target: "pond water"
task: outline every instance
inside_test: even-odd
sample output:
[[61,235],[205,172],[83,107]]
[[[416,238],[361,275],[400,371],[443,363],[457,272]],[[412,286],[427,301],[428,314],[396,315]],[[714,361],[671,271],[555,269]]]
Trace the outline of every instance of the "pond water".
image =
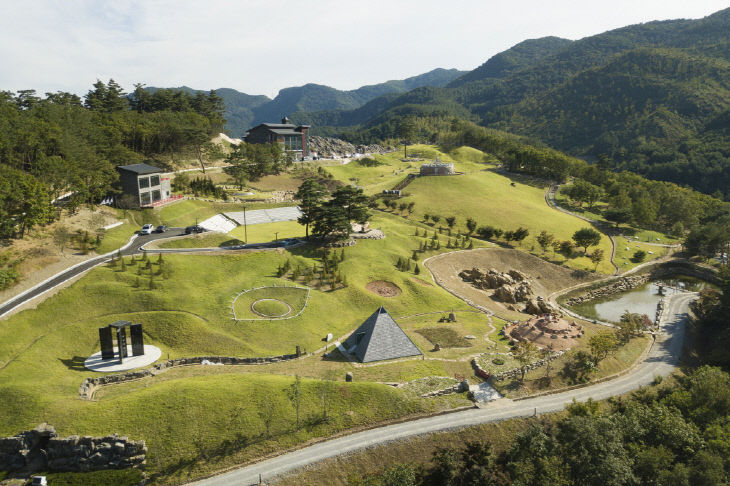
[[[597,319],[610,322],[619,322],[621,317],[627,310],[633,313],[646,314],[652,321],[655,315],[658,302],[663,298],[659,293],[659,286],[653,281],[627,292],[619,293],[600,299],[596,299],[573,307],[572,309],[579,314],[591,319]],[[712,285],[695,278],[682,276],[678,276],[671,279],[663,279],[662,282],[671,286],[693,291],[701,290]],[[665,287],[663,291],[665,296],[679,291]]]

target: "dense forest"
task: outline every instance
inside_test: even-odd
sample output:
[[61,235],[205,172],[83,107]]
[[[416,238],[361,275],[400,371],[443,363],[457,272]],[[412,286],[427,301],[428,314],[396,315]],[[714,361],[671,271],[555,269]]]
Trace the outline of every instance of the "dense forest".
[[46,93],[45,97],[37,96],[33,90],[0,93],[0,238],[22,236],[27,229],[47,222],[55,216],[50,202],[70,193],[70,206],[98,202],[110,192],[118,176],[115,166],[136,163],[148,160],[172,166],[184,155],[194,157],[209,146],[211,135],[220,132],[224,124],[222,100],[214,93],[192,95],[165,89],[150,94],[139,84],[130,96],[112,79],[107,84],[98,80],[83,99],[71,93]]
[[372,100],[356,109],[293,113],[291,119],[314,124],[313,133],[329,134],[338,133],[353,141],[370,142],[387,135],[383,127],[404,116],[456,116],[489,127],[522,135],[572,154],[594,160],[601,156],[615,169],[628,169],[654,179],[673,182],[726,198],[730,195],[730,8],[702,19],[653,22],[626,27],[575,41],[550,37],[526,41],[492,57],[483,65],[443,87],[419,88],[403,94],[392,94]]

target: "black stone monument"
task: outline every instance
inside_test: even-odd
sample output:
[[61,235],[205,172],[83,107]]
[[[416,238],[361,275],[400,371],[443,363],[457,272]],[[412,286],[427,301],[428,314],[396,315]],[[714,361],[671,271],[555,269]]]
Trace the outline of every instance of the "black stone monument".
[[102,359],[114,359],[114,346],[112,334],[111,327],[108,326],[106,327],[99,328],[99,334],[101,347]]
[[126,328],[130,326],[132,351],[132,356],[139,356],[144,355],[144,346],[142,328],[141,324],[133,324],[128,321],[120,320],[112,323],[108,326],[103,328],[99,328],[99,334],[102,351],[102,360],[113,359],[115,356],[112,333],[112,329],[116,329],[117,352],[118,358],[121,364],[124,358],[128,357]]
[[142,325],[140,324],[134,324],[130,326],[131,341],[132,347],[132,356],[139,356],[144,355],[144,347]]

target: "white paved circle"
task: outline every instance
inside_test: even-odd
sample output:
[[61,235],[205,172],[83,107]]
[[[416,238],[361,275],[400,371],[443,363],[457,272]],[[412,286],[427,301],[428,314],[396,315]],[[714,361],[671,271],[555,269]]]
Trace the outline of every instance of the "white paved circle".
[[[132,356],[132,345],[127,345],[128,357],[123,359],[123,363],[120,364],[117,358],[102,360],[100,351],[94,354],[85,360],[84,365],[87,369],[97,372],[117,372],[130,370],[143,367],[151,364],[158,360],[161,355],[161,351],[158,347],[151,345],[144,345],[144,355],[140,356]],[[115,357],[117,354],[119,348],[115,347]]]

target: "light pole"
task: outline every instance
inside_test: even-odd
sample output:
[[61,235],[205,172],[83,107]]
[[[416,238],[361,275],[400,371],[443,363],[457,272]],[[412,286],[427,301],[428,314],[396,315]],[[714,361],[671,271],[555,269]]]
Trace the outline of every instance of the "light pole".
[[246,207],[244,204],[243,208],[244,218],[244,243],[247,244],[247,231],[246,212]]
[[275,242],[278,243],[278,232],[275,232]]

